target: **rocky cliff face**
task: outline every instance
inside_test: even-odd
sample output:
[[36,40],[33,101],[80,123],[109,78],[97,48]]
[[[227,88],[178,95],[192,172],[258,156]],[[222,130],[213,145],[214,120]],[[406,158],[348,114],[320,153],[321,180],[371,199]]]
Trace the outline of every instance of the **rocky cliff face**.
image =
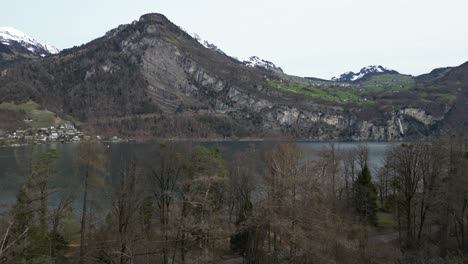
[[333,104],[294,93],[282,91],[271,84],[278,77],[274,71],[269,72],[245,65],[227,55],[205,47],[160,14],[149,14],[141,17],[139,21],[118,27],[104,36],[81,47],[63,51],[60,55],[40,61],[18,63],[2,70],[0,77],[0,101],[23,101],[31,99],[64,116],[72,116],[105,133],[119,133],[126,136],[157,137],[254,137],[283,136],[314,140],[398,140],[406,137],[431,135],[442,121],[445,113],[435,116],[420,107],[408,107],[396,110],[387,105],[383,107],[370,105]]

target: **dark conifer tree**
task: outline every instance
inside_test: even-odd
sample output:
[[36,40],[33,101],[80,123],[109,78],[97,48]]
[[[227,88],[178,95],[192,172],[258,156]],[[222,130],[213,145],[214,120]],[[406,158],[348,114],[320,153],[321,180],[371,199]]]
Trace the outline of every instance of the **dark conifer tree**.
[[358,216],[360,221],[368,223],[373,225],[377,225],[377,192],[372,180],[371,174],[369,170],[367,165],[364,166],[361,172],[358,176],[354,184],[354,204],[355,210]]

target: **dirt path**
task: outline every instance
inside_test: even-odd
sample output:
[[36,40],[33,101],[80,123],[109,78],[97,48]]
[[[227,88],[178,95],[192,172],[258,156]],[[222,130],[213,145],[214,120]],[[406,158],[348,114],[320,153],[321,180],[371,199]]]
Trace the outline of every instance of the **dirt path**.
[[219,263],[222,264],[242,264],[243,262],[243,258],[241,257],[236,257],[234,258],[228,259],[221,262]]

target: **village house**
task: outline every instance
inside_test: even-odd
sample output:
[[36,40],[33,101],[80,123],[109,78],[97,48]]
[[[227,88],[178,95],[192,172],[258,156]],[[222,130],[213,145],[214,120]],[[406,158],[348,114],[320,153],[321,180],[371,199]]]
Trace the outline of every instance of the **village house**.
[[32,128],[24,130],[17,130],[12,133],[5,136],[5,141],[12,143],[16,143],[25,142],[29,143],[32,142],[38,143],[53,142],[76,142],[80,141],[84,136],[82,132],[78,130],[71,124],[62,124],[48,127],[36,128]]

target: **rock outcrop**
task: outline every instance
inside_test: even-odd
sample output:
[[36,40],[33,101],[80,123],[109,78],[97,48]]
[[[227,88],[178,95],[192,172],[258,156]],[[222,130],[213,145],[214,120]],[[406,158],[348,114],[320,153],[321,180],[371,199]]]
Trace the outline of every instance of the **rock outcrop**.
[[[255,137],[282,136],[312,140],[399,140],[409,137],[428,136],[436,134],[444,119],[445,112],[429,113],[427,109],[419,107],[406,107],[396,111],[387,103],[380,105],[333,104],[298,94],[280,90],[271,84],[271,79],[278,78],[273,70],[269,72],[255,67],[248,67],[227,55],[205,47],[162,15],[158,14],[143,15],[139,21],[110,30],[106,35],[83,46],[63,51],[59,55],[39,61],[23,62],[2,69],[0,77],[0,101],[24,101],[32,99],[59,114],[77,118],[86,124],[100,130],[131,136],[158,137]],[[294,78],[307,84],[312,80]]]

